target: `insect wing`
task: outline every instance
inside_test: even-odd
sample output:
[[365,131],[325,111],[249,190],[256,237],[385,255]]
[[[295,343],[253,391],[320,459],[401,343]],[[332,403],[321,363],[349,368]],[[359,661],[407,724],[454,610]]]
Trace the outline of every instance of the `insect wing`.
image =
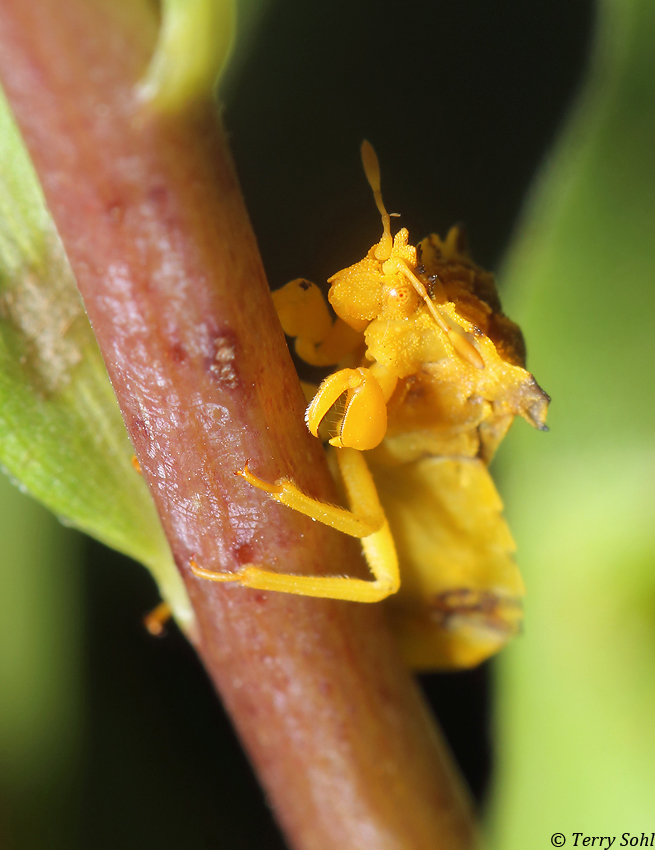
[[402,584],[399,593],[387,601],[393,626],[409,663],[417,669],[452,669],[474,666],[496,652],[519,630],[522,617],[521,607],[524,585],[513,557],[515,545],[502,514],[502,502],[486,467],[480,459],[426,457],[413,463],[390,467],[374,467],[374,476],[396,545],[402,573]]

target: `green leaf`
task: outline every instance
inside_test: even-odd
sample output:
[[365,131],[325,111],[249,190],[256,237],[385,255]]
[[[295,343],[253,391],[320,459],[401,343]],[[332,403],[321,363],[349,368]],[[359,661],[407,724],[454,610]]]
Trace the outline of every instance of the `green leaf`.
[[509,315],[519,316],[531,350],[530,368],[553,399],[549,421],[551,433],[543,437],[518,429],[503,457],[508,510],[528,588],[524,635],[501,660],[499,719],[501,749],[493,816],[498,848],[509,850],[547,846],[553,833],[562,832],[571,845],[573,831],[595,836],[651,835],[655,787],[655,537],[655,397],[652,367],[655,357],[655,8],[649,0],[607,0],[601,5],[596,50],[590,78],[568,128],[541,179],[505,272],[511,291]]
[[0,95],[0,461],[14,480],[65,521],[148,566],[180,622],[188,627],[193,617],[185,589],[175,567],[147,486],[131,464],[132,449],[94,337],[83,308],[70,267],[50,217],[37,180],[4,98]]
[[13,487],[6,478],[0,476],[0,538],[2,542],[2,564],[0,580],[0,810],[10,816],[2,819],[2,847],[36,848],[50,845],[58,828],[63,828],[71,808],[67,799],[78,770],[84,732],[82,673],[84,668],[82,594],[80,537],[58,524],[52,514]]
[[236,14],[234,0],[162,0],[162,19],[157,47],[141,87],[141,97],[160,111],[177,111],[200,99],[211,97],[219,77],[225,67],[233,46]]

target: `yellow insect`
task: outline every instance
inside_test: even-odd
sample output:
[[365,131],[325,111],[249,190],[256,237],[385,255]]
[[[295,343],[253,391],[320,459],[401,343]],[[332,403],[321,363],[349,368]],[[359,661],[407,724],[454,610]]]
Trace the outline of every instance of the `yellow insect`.
[[364,169],[382,219],[383,235],[363,260],[331,277],[328,298],[338,318],[333,322],[319,288],[306,280],[294,280],[272,295],[285,333],[295,339],[296,353],[310,365],[338,367],[314,391],[305,418],[314,437],[327,428],[351,510],[311,500],[286,478],[270,484],[257,478],[247,467],[239,474],[282,504],[360,540],[374,580],[332,576],[303,576],[275,573],[254,564],[233,573],[216,573],[191,564],[197,577],[267,590],[363,602],[388,600],[390,618],[409,663],[421,669],[472,667],[499,649],[519,629],[524,585],[512,556],[515,546],[502,515],[502,504],[486,467],[517,414],[544,431],[548,397],[524,367],[524,347],[520,329],[502,314],[492,275],[475,265],[467,254],[462,231],[454,226],[443,241],[433,234],[414,247],[404,227],[391,237],[390,218],[382,201],[378,160],[369,142],[361,145]]

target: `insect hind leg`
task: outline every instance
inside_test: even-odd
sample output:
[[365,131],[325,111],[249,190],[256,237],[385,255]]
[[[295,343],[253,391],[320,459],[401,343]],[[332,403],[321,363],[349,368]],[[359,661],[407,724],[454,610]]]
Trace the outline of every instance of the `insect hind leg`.
[[223,573],[206,570],[191,562],[191,570],[197,577],[220,582],[236,582],[243,586],[264,590],[292,593],[298,595],[363,602],[376,602],[396,592],[400,584],[397,558],[393,541],[371,474],[361,453],[352,449],[337,449],[337,459],[352,511],[320,502],[305,495],[291,482],[285,479],[270,485],[253,475],[246,467],[241,474],[252,485],[270,494],[273,499],[333,528],[361,539],[365,558],[374,577],[373,581],[340,576],[308,576],[276,573],[251,563],[232,573]]

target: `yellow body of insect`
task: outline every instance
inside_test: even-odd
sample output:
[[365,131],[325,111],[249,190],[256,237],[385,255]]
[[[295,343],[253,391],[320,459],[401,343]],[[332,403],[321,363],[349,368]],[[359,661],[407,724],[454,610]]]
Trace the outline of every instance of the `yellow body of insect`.
[[520,329],[502,314],[493,277],[470,261],[460,229],[453,227],[444,241],[434,234],[413,247],[404,228],[391,237],[390,220],[381,199],[379,165],[371,145],[362,143],[363,164],[383,222],[383,235],[363,260],[331,277],[328,298],[338,318],[333,322],[319,288],[305,280],[293,281],[272,295],[284,330],[294,338],[297,355],[312,365],[339,367],[315,389],[305,417],[313,435],[327,428],[351,510],[321,503],[304,495],[287,478],[269,485],[245,469],[242,477],[278,501],[336,529],[360,538],[373,581],[337,576],[299,576],[275,573],[256,565],[247,565],[235,573],[215,573],[191,564],[196,576],[216,581],[237,581],[248,587],[364,602],[388,599],[389,613],[407,659],[414,667],[440,669],[473,666],[498,650],[519,629],[524,586],[513,557],[514,544],[502,514],[502,504],[486,467],[517,414],[544,431],[548,398],[524,367],[524,347]]

